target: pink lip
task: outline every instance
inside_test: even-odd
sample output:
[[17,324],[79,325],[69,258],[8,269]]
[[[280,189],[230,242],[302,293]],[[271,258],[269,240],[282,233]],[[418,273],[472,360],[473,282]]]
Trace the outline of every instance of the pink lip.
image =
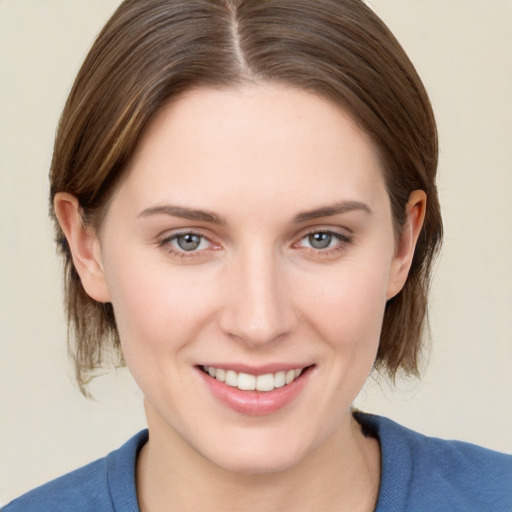
[[[248,415],[259,416],[271,414],[278,411],[293,401],[301,392],[308,380],[312,368],[308,368],[296,379],[292,383],[268,392],[250,391],[244,391],[226,384],[211,377],[198,368],[198,373],[214,396],[227,406],[236,411]],[[266,369],[263,373],[254,373],[254,367],[248,373],[259,375],[267,373],[275,373]],[[232,369],[232,367],[219,366],[225,369]],[[280,370],[284,369],[281,365]]]

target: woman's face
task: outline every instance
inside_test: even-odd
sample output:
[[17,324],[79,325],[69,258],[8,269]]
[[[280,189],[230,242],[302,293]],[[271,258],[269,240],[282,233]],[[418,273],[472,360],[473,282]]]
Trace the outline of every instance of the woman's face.
[[[141,141],[124,178],[114,195],[100,232],[99,245],[108,298],[113,304],[126,362],[144,395],[152,438],[171,438],[225,469],[252,472],[268,472],[291,467],[351,427],[350,407],[374,364],[386,300],[399,291],[405,278],[402,257],[396,250],[389,199],[375,149],[347,114],[315,95],[283,86],[255,85],[237,89],[200,89],[189,92],[161,110]],[[295,378],[294,369],[303,371]]]

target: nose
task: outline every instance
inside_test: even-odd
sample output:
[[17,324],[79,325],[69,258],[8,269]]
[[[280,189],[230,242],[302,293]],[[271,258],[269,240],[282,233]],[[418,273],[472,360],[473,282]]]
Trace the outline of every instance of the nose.
[[221,316],[220,324],[224,333],[252,347],[263,346],[282,338],[292,332],[297,321],[283,269],[283,265],[277,255],[260,251],[249,251],[245,254],[235,259],[226,271],[225,287],[226,301]]

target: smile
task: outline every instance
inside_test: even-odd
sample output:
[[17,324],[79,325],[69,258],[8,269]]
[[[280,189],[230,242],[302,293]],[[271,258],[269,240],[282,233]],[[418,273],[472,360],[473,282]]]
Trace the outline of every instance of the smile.
[[274,389],[283,387],[291,383],[302,374],[303,368],[294,369],[279,371],[275,373],[269,373],[262,375],[254,375],[247,373],[240,372],[240,373],[230,370],[208,366],[202,366],[201,369],[211,377],[219,381],[224,383],[228,386],[237,388],[244,391],[255,391],[266,392],[273,391]]
[[216,399],[229,408],[239,413],[252,416],[262,416],[275,413],[292,404],[299,396],[311,378],[314,373],[315,364],[294,369],[289,367],[269,365],[265,368],[254,369],[241,367],[227,369],[220,366],[200,365],[196,367],[203,382]]

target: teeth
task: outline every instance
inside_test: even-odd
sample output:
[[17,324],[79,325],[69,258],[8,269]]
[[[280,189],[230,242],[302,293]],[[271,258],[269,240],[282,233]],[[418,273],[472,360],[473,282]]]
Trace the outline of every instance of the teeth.
[[274,389],[275,385],[275,378],[273,374],[267,374],[263,375],[257,376],[256,381],[256,389],[259,391],[270,391]]
[[256,377],[253,375],[248,374],[244,373],[240,373],[239,372],[238,377],[237,387],[242,390],[255,390],[256,388]]
[[226,372],[225,381],[226,384],[233,387],[237,387],[238,383],[238,374],[235,372],[231,370],[227,370]]
[[277,388],[284,386],[286,383],[286,372],[284,371],[278,371],[274,376],[274,386]]
[[302,373],[303,369],[301,368],[284,371],[279,371],[274,374],[257,375],[257,376],[245,373],[238,373],[232,370],[227,370],[207,366],[203,366],[203,370],[213,378],[225,383],[229,386],[233,387],[237,387],[241,390],[255,390],[263,392],[267,392],[291,383]]

